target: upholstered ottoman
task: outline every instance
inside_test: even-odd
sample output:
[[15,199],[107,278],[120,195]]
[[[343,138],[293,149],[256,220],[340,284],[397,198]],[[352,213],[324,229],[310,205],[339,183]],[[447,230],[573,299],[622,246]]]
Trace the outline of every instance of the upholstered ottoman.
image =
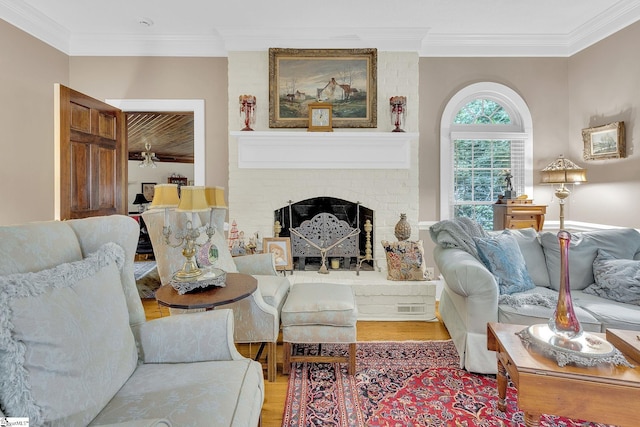
[[[356,333],[357,309],[353,292],[350,286],[330,283],[301,283],[292,286],[281,312],[284,357],[283,364],[283,373],[288,374],[292,362],[302,361],[313,362],[348,362],[348,374],[353,375],[355,371]],[[318,351],[318,355],[292,356],[291,343],[312,343],[320,345],[326,343],[349,343],[349,353],[347,357],[337,356],[320,356],[321,347]]]

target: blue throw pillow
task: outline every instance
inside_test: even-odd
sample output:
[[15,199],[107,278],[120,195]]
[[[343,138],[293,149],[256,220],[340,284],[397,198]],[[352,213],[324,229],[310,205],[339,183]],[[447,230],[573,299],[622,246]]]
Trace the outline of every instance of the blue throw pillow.
[[622,259],[617,259],[606,251],[599,249],[596,257],[593,263],[593,271],[595,283],[584,289],[584,292],[619,302],[637,305],[640,305],[640,260]]
[[500,295],[511,294],[536,288],[526,268],[526,264],[516,239],[507,229],[502,233],[494,236],[479,238],[474,238],[480,259],[491,273],[495,276],[498,283]]

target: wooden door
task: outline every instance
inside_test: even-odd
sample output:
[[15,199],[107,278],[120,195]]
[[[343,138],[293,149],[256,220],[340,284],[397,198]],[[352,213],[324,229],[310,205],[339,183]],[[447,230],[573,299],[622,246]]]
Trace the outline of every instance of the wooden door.
[[55,214],[57,219],[63,220],[95,216],[127,213],[127,154],[125,117],[121,110],[62,85],[56,84],[56,182],[55,186],[56,198]]

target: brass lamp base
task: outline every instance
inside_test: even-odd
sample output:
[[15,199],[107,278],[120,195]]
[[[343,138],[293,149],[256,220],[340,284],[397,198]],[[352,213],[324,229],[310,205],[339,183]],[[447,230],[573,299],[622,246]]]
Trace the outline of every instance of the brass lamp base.
[[174,274],[174,280],[187,281],[192,280],[202,275],[204,273],[197,266],[193,259],[191,259],[186,261],[181,269]]

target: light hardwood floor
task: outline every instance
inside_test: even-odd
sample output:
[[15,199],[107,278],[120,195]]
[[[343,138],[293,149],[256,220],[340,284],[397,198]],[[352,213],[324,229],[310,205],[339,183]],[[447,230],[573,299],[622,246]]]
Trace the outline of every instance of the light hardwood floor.
[[[451,338],[441,321],[431,322],[416,321],[388,322],[359,321],[357,325],[357,341],[393,341],[416,340],[445,340]],[[275,382],[265,382],[265,399],[262,412],[262,427],[281,427],[288,382],[288,376],[282,375],[282,344],[278,342],[278,373]],[[148,320],[169,315],[168,309],[160,306],[152,299],[143,300],[146,315]],[[248,357],[254,357],[259,348],[259,345],[238,345],[239,352]],[[262,364],[266,379],[266,364],[263,356]]]

